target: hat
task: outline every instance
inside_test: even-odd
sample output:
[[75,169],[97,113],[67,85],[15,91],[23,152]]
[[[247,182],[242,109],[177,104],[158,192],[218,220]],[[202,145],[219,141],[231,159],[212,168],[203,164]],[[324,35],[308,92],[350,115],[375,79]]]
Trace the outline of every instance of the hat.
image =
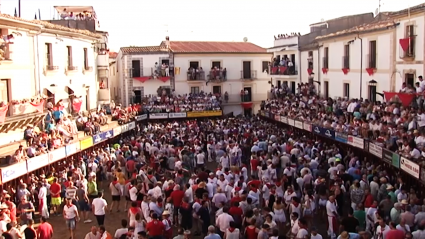
[[404,198],[401,202],[401,204],[405,205],[409,204],[407,200],[405,199]]
[[5,197],[3,198],[11,198],[11,195],[7,194],[3,196]]
[[343,231],[340,235],[339,238],[342,239],[349,239],[350,236],[348,232],[347,231]]
[[388,184],[386,190],[391,190],[395,188],[391,185],[389,184]]
[[162,214],[162,216],[169,216],[170,214],[171,213],[167,210],[165,210]]

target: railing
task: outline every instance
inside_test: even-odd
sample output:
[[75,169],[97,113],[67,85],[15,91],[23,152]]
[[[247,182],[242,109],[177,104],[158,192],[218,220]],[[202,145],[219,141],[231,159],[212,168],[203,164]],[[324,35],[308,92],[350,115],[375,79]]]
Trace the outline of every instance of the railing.
[[227,69],[226,71],[218,70],[211,70],[213,71],[209,71],[209,75],[207,77],[208,80],[212,82],[222,82],[227,80]]
[[342,68],[345,69],[350,69],[350,65],[349,56],[343,56],[342,59]]
[[246,80],[250,80],[257,79],[257,71],[255,70],[247,71],[243,71],[242,69],[241,74],[241,79]]
[[367,63],[367,67],[371,69],[375,69],[377,68],[376,61],[376,54],[368,54],[367,57],[368,61]]
[[[167,68],[163,68],[160,66],[156,67],[158,68],[153,67],[155,68],[150,68],[150,70],[149,69],[143,68],[144,69],[143,76],[147,76],[149,74],[149,70],[150,71],[152,76],[153,73],[153,75],[158,76],[164,77],[169,76],[169,69]],[[145,74],[145,69],[146,69],[146,73]]]
[[415,37],[417,36],[412,36],[402,39],[400,39],[400,42],[404,42],[403,44],[407,44],[408,45],[401,46],[401,43],[400,44],[400,48],[399,53],[400,53],[399,57],[402,59],[409,58],[414,58],[415,56]]
[[58,66],[48,65],[47,64],[46,68],[49,72],[50,71],[58,70],[60,68]]
[[329,67],[329,58],[326,56],[325,55],[322,59],[322,68],[328,69]]
[[267,100],[267,93],[259,93],[261,94],[256,93],[252,93],[247,95],[235,94],[228,94],[227,96],[224,94],[222,94],[222,103],[223,105],[230,104],[237,104],[249,102],[260,102],[264,100]]
[[296,75],[299,73],[295,70],[295,66],[288,67],[284,66],[276,66],[272,67],[269,67],[270,76],[271,75]]
[[313,56],[308,56],[307,60],[309,64],[310,63],[313,62]]
[[204,71],[200,72],[187,71],[187,80],[190,81],[197,81],[202,80],[200,81],[205,81],[206,78],[205,73]]

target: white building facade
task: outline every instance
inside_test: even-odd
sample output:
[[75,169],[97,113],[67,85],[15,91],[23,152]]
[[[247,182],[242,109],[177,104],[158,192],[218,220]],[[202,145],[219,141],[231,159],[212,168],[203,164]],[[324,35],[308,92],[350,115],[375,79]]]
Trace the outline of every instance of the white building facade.
[[322,96],[331,97],[363,98],[373,100],[383,100],[376,97],[376,93],[380,93],[384,91],[390,91],[392,88],[390,79],[395,69],[395,65],[396,55],[394,50],[398,45],[395,40],[396,28],[399,24],[391,20],[380,21],[380,22],[363,25],[361,28],[357,27],[323,36],[317,37],[319,49],[317,54],[319,58],[317,62],[320,63],[314,76],[315,80],[320,78],[319,92]]

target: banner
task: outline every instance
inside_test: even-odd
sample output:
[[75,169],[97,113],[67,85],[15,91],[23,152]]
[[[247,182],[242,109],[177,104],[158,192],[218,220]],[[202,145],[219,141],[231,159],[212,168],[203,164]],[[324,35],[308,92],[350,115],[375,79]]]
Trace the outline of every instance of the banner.
[[363,149],[364,147],[364,139],[353,136],[348,136],[348,140],[347,143],[352,146]]
[[[63,147],[52,151],[48,153],[49,164],[53,163],[62,159],[65,159],[66,157],[65,147]],[[90,138],[91,140],[91,137]]]
[[393,92],[387,92],[383,91],[384,95],[387,102],[395,102],[399,103],[401,102],[403,106],[408,107],[412,101],[416,96],[416,94],[405,93]]
[[169,113],[169,118],[186,118],[186,114],[185,112],[182,112],[178,113]]
[[27,170],[26,161],[23,161],[21,162],[7,166],[8,167],[1,168],[2,182],[3,183],[5,183],[22,176],[26,174],[27,172]]
[[100,133],[92,136],[93,140],[93,144],[97,144],[105,140],[103,139],[102,135],[104,134]]
[[313,132],[320,135],[321,133],[321,127],[317,126],[313,126]]
[[129,124],[123,124],[125,125],[121,125],[121,133],[125,133],[125,132],[129,131]]
[[48,154],[43,154],[36,157],[31,158],[27,159],[26,164],[27,162],[27,172],[30,173],[40,168],[48,165],[49,163],[49,159]]
[[293,126],[295,126],[295,123],[293,119],[289,118],[287,118],[288,125]]
[[281,116],[280,118],[280,122],[283,122],[281,123],[287,124],[288,122],[287,117]]
[[148,118],[147,114],[142,114],[144,115],[139,115],[135,117],[136,121],[146,120]]
[[418,179],[420,178],[420,169],[419,165],[411,161],[404,157],[401,157],[400,164],[400,169],[401,169],[412,176]]
[[329,138],[334,139],[335,139],[335,131],[333,130],[331,130],[324,128],[319,127],[321,131],[321,135],[322,135]]
[[312,128],[312,125],[308,123],[305,123],[304,121],[303,125],[303,129],[309,132],[311,132]]
[[[400,156],[397,154],[387,149],[383,148],[382,151],[382,155],[381,157],[383,161],[391,165],[392,165],[397,168],[400,168]],[[370,149],[370,144],[369,147]]]
[[65,146],[65,151],[66,157],[68,157],[78,152],[80,148],[80,144],[79,142],[77,143],[70,144]]
[[37,103],[29,102],[35,109],[36,107],[36,109],[39,113],[43,113],[44,109],[44,100],[41,101]]
[[113,129],[113,135],[116,136],[120,135],[121,133],[121,127],[117,127]]
[[1,107],[0,108],[0,124],[3,124],[5,122],[6,116],[8,109],[8,105]]
[[84,150],[91,147],[92,145],[93,147],[93,139],[94,138],[90,137],[89,138],[81,140],[80,143],[80,149],[83,150]]
[[132,130],[135,129],[136,124],[134,123],[136,122],[130,122],[128,125],[128,130]]
[[109,130],[104,132],[103,131],[102,136],[105,140],[113,137],[114,135],[114,134],[113,130]]
[[[375,144],[371,142],[369,142],[369,146],[368,151],[372,154],[380,158],[383,156],[383,151],[382,147]],[[391,164],[391,162],[388,163]]]
[[294,123],[294,125],[296,128],[303,129],[303,122],[295,120]]
[[150,119],[167,119],[168,117],[168,113],[150,113],[149,116]]
[[187,117],[192,117],[190,118],[197,117],[209,117],[218,116],[222,116],[222,111],[220,110],[218,111],[209,111],[193,112],[187,112]]
[[80,112],[81,108],[83,102],[82,99],[77,98],[76,97],[72,103],[72,107],[74,112]]
[[344,133],[340,132],[335,132],[335,140],[343,143],[347,143],[348,141],[348,135]]

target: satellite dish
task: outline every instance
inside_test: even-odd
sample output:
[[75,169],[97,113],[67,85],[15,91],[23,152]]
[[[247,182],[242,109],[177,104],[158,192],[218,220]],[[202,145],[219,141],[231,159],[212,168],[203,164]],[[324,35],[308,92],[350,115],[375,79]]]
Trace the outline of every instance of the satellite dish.
[[246,38],[245,36],[243,39],[244,42],[247,42],[248,40],[247,36]]

